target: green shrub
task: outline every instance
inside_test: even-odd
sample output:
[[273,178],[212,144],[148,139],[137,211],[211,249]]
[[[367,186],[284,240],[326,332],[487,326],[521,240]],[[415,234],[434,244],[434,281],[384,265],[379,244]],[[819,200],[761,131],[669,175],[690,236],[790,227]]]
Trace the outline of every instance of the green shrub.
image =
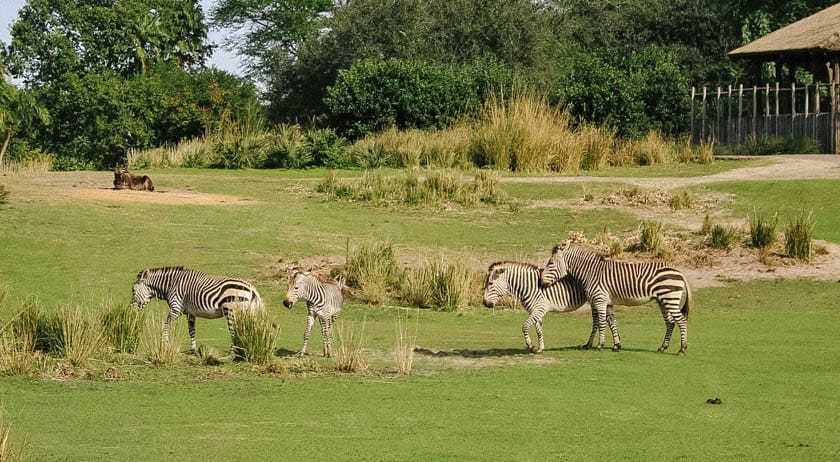
[[699,235],[700,234],[705,236],[710,234],[714,225],[714,223],[710,215],[706,214],[703,222],[699,231]]
[[469,302],[472,279],[472,272],[461,263],[446,263],[437,260],[430,265],[429,270],[430,295],[432,307],[442,311],[456,311],[466,307]]
[[145,321],[145,311],[140,311],[126,304],[111,304],[103,316],[103,325],[105,338],[108,345],[116,352],[129,353],[133,353],[137,352],[140,342]]
[[710,239],[711,247],[719,249],[729,249],[738,238],[738,231],[736,227],[716,224],[711,229]]
[[646,251],[660,256],[663,252],[662,229],[662,223],[655,221],[642,221],[639,228],[641,233],[640,242],[640,247],[642,251]]
[[787,254],[792,257],[805,261],[810,261],[812,254],[812,246],[814,223],[811,211],[806,215],[803,211],[791,218],[785,231],[785,246]]
[[260,365],[268,364],[273,361],[276,344],[280,334],[280,329],[271,320],[267,311],[263,310],[252,311],[248,310],[240,310],[236,312],[233,344],[236,357]]
[[97,314],[87,310],[78,305],[64,307],[58,312],[62,327],[61,354],[75,366],[85,366],[94,357],[100,353],[105,341],[102,324],[102,319]]
[[454,70],[435,64],[388,59],[363,61],[339,72],[334,84],[328,88],[324,102],[329,110],[327,115],[333,126],[337,127],[340,133],[354,139],[394,126],[401,129],[412,128],[441,128],[449,126],[470,107],[475,105],[476,98],[467,81]]
[[693,197],[689,191],[685,190],[682,190],[675,194],[672,194],[669,200],[669,205],[672,210],[677,210],[691,208],[693,201]]
[[351,251],[348,246],[346,264],[339,270],[347,285],[359,290],[359,298],[367,303],[378,304],[384,303],[387,299],[391,288],[396,286],[402,274],[395,257],[393,246],[389,243],[378,243],[364,242]]
[[787,154],[796,154],[817,153],[821,152],[820,144],[812,138],[804,136],[769,136],[765,135],[753,136],[752,135],[747,137],[743,144],[733,145],[719,145],[715,151],[717,154],[740,155],[764,155]]
[[776,232],[778,224],[778,216],[774,215],[771,217],[754,212],[750,218],[750,238],[751,246],[760,249],[766,249],[773,245],[776,241]]

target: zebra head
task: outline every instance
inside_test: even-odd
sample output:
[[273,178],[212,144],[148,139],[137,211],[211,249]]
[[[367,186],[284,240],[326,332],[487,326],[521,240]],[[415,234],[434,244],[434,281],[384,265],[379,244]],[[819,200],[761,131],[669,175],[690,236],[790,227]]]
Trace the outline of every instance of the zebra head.
[[148,275],[148,270],[143,270],[138,275],[138,277],[132,288],[132,305],[137,309],[141,309],[149,303],[154,296],[154,291],[147,283],[146,278]]
[[302,295],[305,277],[310,273],[295,271],[292,276],[291,281],[283,302],[284,306],[289,310]]
[[550,286],[567,275],[568,273],[568,267],[565,258],[564,250],[567,249],[571,241],[567,240],[560,244],[554,246],[551,257],[545,267],[541,272],[540,277],[540,282],[541,286],[546,287]]
[[489,273],[485,285],[483,300],[483,304],[488,308],[494,307],[499,301],[502,296],[510,294],[510,289],[507,278],[503,276],[507,269],[498,263],[494,263],[488,269]]

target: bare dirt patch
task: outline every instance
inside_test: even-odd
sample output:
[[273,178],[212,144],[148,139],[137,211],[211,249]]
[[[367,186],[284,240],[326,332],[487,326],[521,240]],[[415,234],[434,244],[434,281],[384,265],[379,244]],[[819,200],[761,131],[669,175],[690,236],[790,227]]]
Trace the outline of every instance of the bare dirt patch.
[[240,205],[254,203],[251,199],[236,196],[173,190],[157,190],[153,192],[144,191],[118,190],[107,188],[75,188],[70,191],[70,195],[87,199],[123,202],[132,202],[179,205]]

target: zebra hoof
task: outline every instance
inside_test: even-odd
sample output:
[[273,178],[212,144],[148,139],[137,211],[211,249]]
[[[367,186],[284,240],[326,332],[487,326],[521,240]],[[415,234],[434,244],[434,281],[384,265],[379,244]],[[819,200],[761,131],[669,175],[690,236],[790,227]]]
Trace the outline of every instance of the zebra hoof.
[[601,351],[603,348],[603,346],[601,345],[599,345],[593,348],[595,349],[593,350],[597,351]]
[[663,353],[668,348],[666,347],[661,347],[656,351],[659,353]]
[[584,344],[580,346],[579,349],[584,350],[590,350],[592,348],[591,344]]
[[680,356],[684,356],[686,353],[686,348],[681,348],[678,352],[677,354]]
[[617,352],[619,352],[621,349],[621,345],[619,344],[617,344],[612,347],[612,351]]

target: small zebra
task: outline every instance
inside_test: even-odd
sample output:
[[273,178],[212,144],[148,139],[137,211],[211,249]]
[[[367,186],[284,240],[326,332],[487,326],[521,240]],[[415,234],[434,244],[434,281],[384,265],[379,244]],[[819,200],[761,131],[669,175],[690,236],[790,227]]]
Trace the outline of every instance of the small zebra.
[[306,353],[308,340],[316,317],[319,321],[323,339],[324,357],[331,357],[331,348],[332,326],[340,312],[343,301],[341,282],[331,282],[323,281],[308,272],[295,271],[292,276],[291,281],[283,302],[286,307],[290,309],[299,298],[306,300],[308,312],[303,344],[298,354],[303,357]]
[[[195,328],[195,317],[210,319],[225,317],[231,338],[235,336],[235,309],[255,310],[263,308],[261,299],[256,289],[251,285],[239,279],[206,275],[202,272],[181,267],[145,268],[138,275],[133,287],[132,303],[139,309],[143,308],[154,298],[167,301],[170,311],[163,324],[162,341],[167,346],[169,342],[168,333],[170,323],[185,313],[187,315],[192,354],[196,351]],[[235,353],[233,345],[230,353]]]
[[[546,313],[551,311],[568,312],[577,310],[587,302],[586,295],[582,287],[567,277],[547,287],[542,287],[540,283],[540,269],[533,264],[503,261],[490,264],[483,297],[483,304],[490,309],[497,304],[502,296],[509,295],[519,300],[529,315],[522,328],[527,349],[534,353],[541,353],[544,349],[542,320]],[[539,346],[533,348],[529,332],[532,325],[536,328]],[[597,329],[597,314],[593,309],[593,325],[588,344],[591,344]],[[617,332],[613,317],[611,312],[608,318],[611,330]]]
[[[691,292],[684,273],[659,262],[631,263],[607,260],[600,254],[567,240],[553,248],[551,256],[541,275],[541,285],[548,286],[568,275],[583,286],[587,297],[598,318],[599,343],[596,349],[602,349],[605,339],[605,326],[607,315],[613,305],[640,305],[655,299],[659,306],[666,325],[666,333],[662,344],[658,351],[663,352],[668,348],[674,325],[679,326],[681,337],[681,347],[678,354],[684,354],[687,348],[687,322],[691,301]],[[621,344],[616,331],[613,331],[615,352],[621,349]],[[685,303],[681,303],[685,293]]]

